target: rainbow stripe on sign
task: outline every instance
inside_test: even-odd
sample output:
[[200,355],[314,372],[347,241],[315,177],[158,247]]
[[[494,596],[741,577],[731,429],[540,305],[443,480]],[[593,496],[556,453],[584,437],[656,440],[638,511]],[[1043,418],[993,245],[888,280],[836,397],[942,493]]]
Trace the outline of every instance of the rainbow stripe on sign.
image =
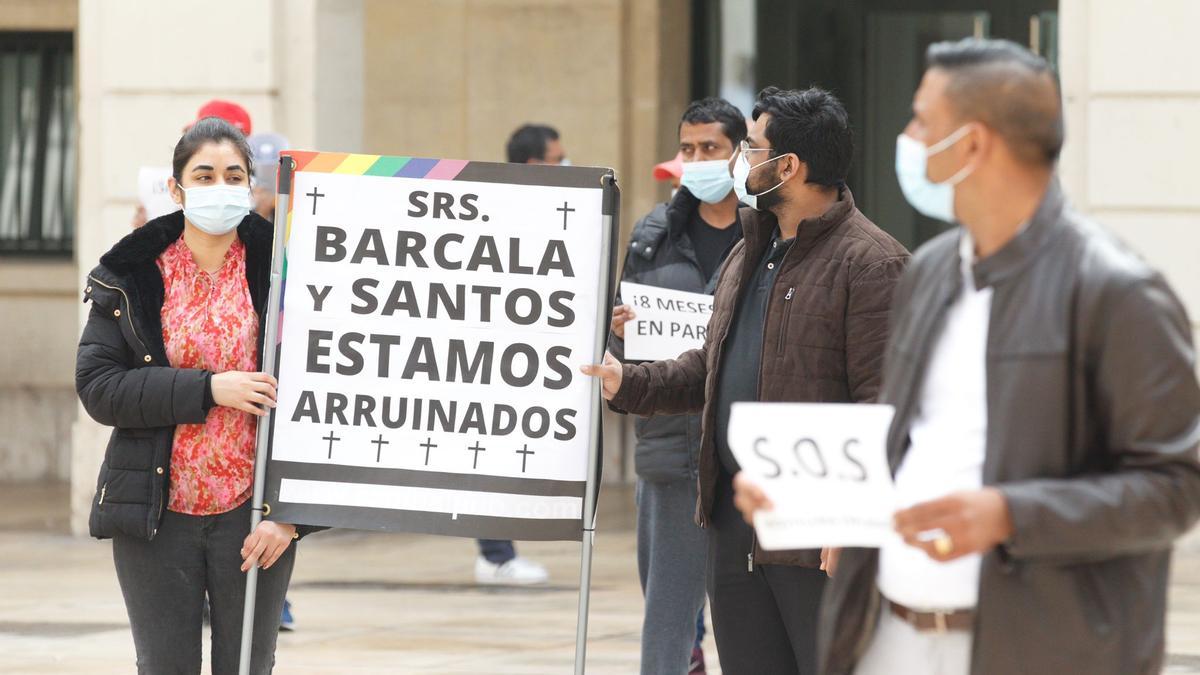
[[280,154],[291,156],[296,163],[295,171],[352,175],[416,178],[443,180],[454,180],[471,162],[459,160],[343,153],[295,151],[286,151]]

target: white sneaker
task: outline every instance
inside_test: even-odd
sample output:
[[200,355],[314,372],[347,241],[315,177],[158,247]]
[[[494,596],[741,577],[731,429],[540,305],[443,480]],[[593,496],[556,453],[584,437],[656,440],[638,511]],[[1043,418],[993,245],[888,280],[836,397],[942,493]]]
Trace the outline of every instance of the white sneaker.
[[475,579],[478,584],[493,585],[532,585],[543,584],[548,581],[548,571],[541,565],[521,557],[517,557],[502,564],[494,564],[482,557],[478,557],[475,566]]

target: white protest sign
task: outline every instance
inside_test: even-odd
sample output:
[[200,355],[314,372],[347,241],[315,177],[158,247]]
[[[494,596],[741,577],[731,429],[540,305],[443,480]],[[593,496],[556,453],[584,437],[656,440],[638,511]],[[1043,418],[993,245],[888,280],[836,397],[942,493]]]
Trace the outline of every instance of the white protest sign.
[[[279,385],[267,494],[275,501],[273,517],[314,524],[520,539],[579,539],[595,383],[578,369],[593,359],[599,332],[598,316],[608,305],[608,262],[597,255],[603,238],[601,169],[531,170],[523,166],[324,153],[295,153],[309,164],[296,170],[292,186],[279,363]],[[354,163],[361,176],[341,167]]]
[[167,181],[171,176],[172,172],[170,167],[140,167],[138,174],[138,198],[146,213],[147,221],[180,210],[181,207],[172,200],[167,185]]
[[622,301],[632,307],[636,318],[625,325],[624,357],[630,360],[657,360],[674,358],[686,351],[702,346],[713,307],[713,297],[709,295],[669,289],[623,281],[621,285]]
[[734,403],[730,414],[728,442],[742,470],[763,489],[775,508],[756,513],[754,520],[759,544],[766,550],[851,546],[876,547],[896,537],[891,523],[897,500],[884,446],[894,410],[891,406],[860,404]]

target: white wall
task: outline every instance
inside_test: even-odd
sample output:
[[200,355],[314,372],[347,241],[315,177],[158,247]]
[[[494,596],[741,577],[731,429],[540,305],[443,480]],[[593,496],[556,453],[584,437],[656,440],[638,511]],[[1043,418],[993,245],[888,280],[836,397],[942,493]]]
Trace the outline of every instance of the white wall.
[[1200,41],[1191,38],[1184,27],[1200,25],[1200,3],[1193,0],[1158,0],[1148,3],[1090,0],[1062,0],[1060,4],[1060,59],[1067,110],[1067,143],[1060,173],[1074,203],[1114,231],[1163,272],[1184,301],[1195,325],[1200,326],[1200,279],[1195,262],[1200,241],[1200,121]]

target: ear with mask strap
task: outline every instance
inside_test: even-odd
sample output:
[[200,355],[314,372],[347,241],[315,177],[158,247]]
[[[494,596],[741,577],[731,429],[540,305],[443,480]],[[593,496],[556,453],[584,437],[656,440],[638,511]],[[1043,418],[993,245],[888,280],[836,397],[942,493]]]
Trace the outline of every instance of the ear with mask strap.
[[740,202],[745,204],[756,210],[762,210],[758,203],[758,197],[772,192],[782,186],[788,179],[781,180],[774,186],[760,193],[750,194],[747,183],[751,171],[794,153],[780,154],[750,168],[745,152],[739,152],[733,172],[733,186]]

